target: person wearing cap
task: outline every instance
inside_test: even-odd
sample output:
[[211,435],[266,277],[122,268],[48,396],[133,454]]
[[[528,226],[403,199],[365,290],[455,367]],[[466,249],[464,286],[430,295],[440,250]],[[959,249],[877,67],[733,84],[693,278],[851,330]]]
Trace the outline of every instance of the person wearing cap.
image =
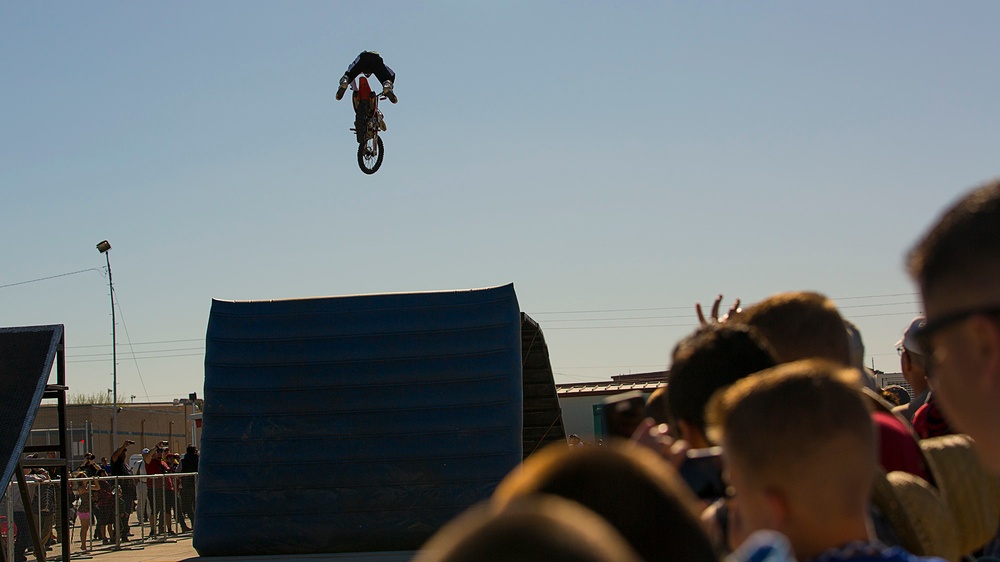
[[[150,478],[147,489],[147,502],[151,507],[150,536],[162,536],[168,533],[173,534],[172,515],[172,509],[174,501],[174,488],[172,479],[162,476],[158,478]],[[151,475],[163,475],[170,474],[170,469],[164,458],[169,458],[169,448],[165,441],[161,441],[150,454],[145,464],[146,474]]]
[[893,413],[898,413],[912,423],[914,415],[921,406],[926,403],[930,391],[927,376],[927,367],[926,358],[916,338],[916,334],[926,323],[924,316],[918,316],[911,321],[900,340],[895,345],[900,356],[902,375],[913,391],[910,403],[893,408]]
[[[150,520],[151,508],[147,500],[148,496],[148,488],[145,478],[135,480],[136,510],[137,518],[140,523]],[[150,459],[151,455],[150,449],[144,447],[141,451],[142,458],[133,463],[132,470],[132,474],[137,475],[146,475],[146,462]]]

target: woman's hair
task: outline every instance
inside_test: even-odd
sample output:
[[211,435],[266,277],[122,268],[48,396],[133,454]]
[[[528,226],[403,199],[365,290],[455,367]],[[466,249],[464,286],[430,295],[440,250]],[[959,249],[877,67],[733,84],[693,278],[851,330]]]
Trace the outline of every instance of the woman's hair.
[[447,524],[425,544],[415,558],[416,562],[505,562],[514,560],[521,562],[640,562],[640,557],[613,527],[597,515],[577,503],[554,496],[533,496],[515,501],[502,506],[487,502],[473,507]]
[[711,544],[698,519],[699,506],[696,498],[671,465],[649,449],[633,444],[609,444],[601,447],[573,448],[557,443],[531,456],[500,483],[493,497],[501,506],[522,497],[543,494],[551,494],[578,502],[609,522],[646,561],[653,562],[661,560],[716,561]]

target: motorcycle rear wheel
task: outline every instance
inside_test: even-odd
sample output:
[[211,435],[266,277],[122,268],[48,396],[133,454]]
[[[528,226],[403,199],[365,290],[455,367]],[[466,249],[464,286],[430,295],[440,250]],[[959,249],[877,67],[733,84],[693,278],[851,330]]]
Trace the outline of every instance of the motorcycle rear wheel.
[[384,145],[381,137],[369,137],[363,143],[359,143],[357,156],[359,168],[366,174],[374,174],[380,167],[383,161],[384,155]]

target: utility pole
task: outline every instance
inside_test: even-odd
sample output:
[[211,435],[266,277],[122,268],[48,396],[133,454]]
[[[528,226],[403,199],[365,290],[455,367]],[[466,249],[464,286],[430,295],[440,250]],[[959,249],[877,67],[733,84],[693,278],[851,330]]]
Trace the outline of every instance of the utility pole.
[[112,350],[113,372],[113,405],[112,428],[112,448],[116,448],[118,443],[117,436],[117,416],[118,412],[117,399],[117,383],[116,332],[116,324],[114,300],[114,292],[109,253],[111,246],[107,240],[104,240],[96,245],[99,252],[105,255],[106,259],[109,284],[109,289],[111,301],[112,325],[112,335],[113,343]]

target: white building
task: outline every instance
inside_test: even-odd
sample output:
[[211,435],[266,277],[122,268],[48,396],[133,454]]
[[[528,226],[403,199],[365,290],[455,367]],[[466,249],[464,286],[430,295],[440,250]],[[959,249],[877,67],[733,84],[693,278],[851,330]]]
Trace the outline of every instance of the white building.
[[584,442],[594,443],[603,438],[603,430],[600,413],[603,402],[607,397],[632,391],[640,391],[646,399],[658,387],[664,384],[666,372],[656,372],[634,375],[622,375],[612,377],[613,381],[586,383],[557,384],[556,389],[566,435],[577,434]]

